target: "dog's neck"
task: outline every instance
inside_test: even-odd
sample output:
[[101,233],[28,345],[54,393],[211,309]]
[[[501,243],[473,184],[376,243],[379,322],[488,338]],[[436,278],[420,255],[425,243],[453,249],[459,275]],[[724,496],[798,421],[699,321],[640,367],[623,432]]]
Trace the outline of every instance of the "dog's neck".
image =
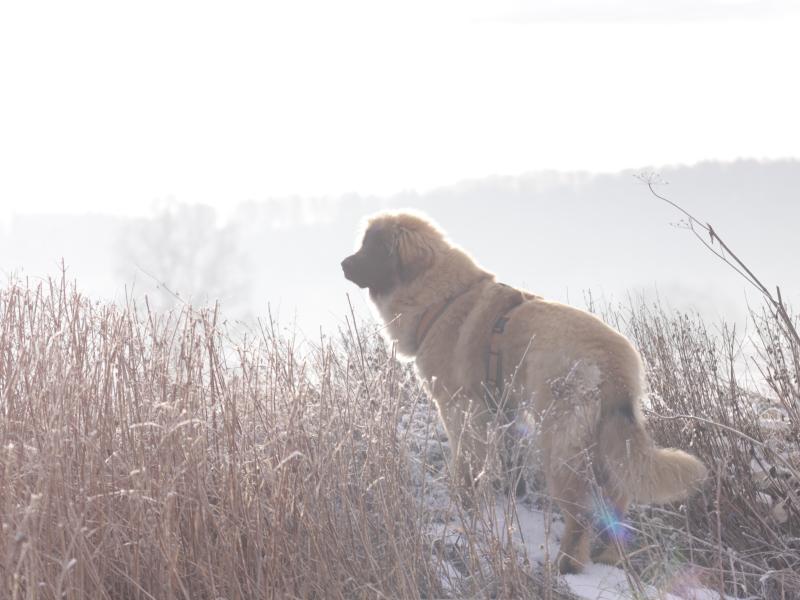
[[420,325],[423,320],[432,318],[430,312],[440,310],[448,305],[448,300],[453,300],[483,280],[493,279],[493,275],[482,269],[465,253],[459,250],[453,249],[447,259],[436,263],[414,280],[405,284],[401,284],[387,294],[372,298],[386,327],[386,337],[397,342],[397,349],[400,354],[409,357],[415,356],[420,342]]
[[453,294],[438,302],[429,306],[422,314],[417,323],[415,331],[415,347],[419,348],[435,322],[450,306],[454,302],[469,291],[479,283],[489,277],[488,273],[486,276],[479,278]]

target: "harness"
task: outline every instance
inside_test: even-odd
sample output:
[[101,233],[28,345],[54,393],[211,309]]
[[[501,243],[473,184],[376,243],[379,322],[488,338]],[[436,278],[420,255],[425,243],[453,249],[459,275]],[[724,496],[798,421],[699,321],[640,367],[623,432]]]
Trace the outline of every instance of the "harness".
[[[488,346],[486,354],[486,365],[484,381],[486,405],[495,411],[498,411],[498,401],[503,397],[504,385],[502,354],[500,350],[502,338],[506,325],[510,319],[510,314],[513,310],[526,301],[536,298],[537,296],[516,289],[501,283],[505,292],[505,297],[499,311],[499,315],[493,323],[490,333]],[[417,347],[421,345],[425,337],[435,322],[455,300],[471,289],[476,284],[472,284],[458,293],[431,306],[424,312],[417,325],[415,336]]]
[[501,309],[499,314],[492,327],[489,339],[489,345],[486,356],[486,374],[484,380],[484,396],[487,406],[491,408],[496,412],[499,407],[499,403],[503,397],[505,382],[502,369],[503,369],[502,353],[500,350],[503,333],[513,310],[523,303],[537,297],[500,283],[513,293],[506,300]]

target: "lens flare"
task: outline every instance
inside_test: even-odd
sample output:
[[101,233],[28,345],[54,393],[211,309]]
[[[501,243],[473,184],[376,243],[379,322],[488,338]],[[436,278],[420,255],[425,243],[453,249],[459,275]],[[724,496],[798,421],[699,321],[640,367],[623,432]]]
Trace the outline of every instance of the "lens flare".
[[632,540],[632,530],[623,522],[623,516],[613,506],[608,503],[603,501],[598,501],[595,507],[595,518],[600,527],[601,533],[610,538],[623,545]]

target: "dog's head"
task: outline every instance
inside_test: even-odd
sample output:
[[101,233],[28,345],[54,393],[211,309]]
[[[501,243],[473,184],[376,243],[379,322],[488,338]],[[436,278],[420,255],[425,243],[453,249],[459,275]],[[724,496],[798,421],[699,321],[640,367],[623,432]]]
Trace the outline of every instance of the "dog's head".
[[342,261],[341,265],[346,278],[362,288],[368,288],[372,296],[387,295],[399,285],[408,283],[420,276],[433,265],[437,249],[443,244],[443,234],[428,220],[413,213],[383,213],[369,219],[359,250]]

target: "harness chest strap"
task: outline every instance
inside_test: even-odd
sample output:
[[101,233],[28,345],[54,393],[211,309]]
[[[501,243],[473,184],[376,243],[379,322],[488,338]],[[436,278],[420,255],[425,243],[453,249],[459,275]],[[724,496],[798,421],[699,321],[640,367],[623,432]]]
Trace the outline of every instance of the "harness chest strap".
[[505,327],[510,318],[510,314],[513,310],[526,301],[536,297],[521,291],[512,297],[504,307],[501,313],[492,326],[486,358],[486,374],[484,382],[486,404],[497,411],[499,402],[502,398],[504,389],[503,365],[502,361],[501,342]]
[[[485,397],[487,405],[497,411],[498,402],[502,397],[504,389],[504,382],[502,370],[502,355],[500,348],[502,337],[511,312],[525,301],[537,298],[537,296],[511,288],[504,284],[500,284],[514,292],[501,308],[500,315],[493,324],[486,356],[486,375],[484,379]],[[419,347],[434,323],[446,310],[452,302],[472,288],[474,284],[462,290],[458,293],[431,306],[424,312],[417,325],[415,335],[417,347]]]

